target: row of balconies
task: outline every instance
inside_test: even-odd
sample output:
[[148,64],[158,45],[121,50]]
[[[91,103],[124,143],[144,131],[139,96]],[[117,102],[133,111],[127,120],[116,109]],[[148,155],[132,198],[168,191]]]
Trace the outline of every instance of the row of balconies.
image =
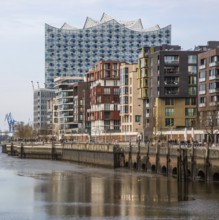
[[[219,102],[211,102],[210,101],[209,106],[215,106],[219,104]],[[206,107],[206,103],[201,103],[197,106],[202,107]]]
[[164,81],[164,85],[168,85],[169,87],[169,85],[176,86],[178,85],[178,81]]
[[[210,67],[212,67],[219,66],[219,61],[214,61],[216,62],[209,63],[208,67],[209,66]],[[204,69],[207,67],[207,66],[206,64],[201,64],[203,65],[199,65],[199,70]]]
[[168,61],[167,60],[163,62],[167,65],[179,65],[179,60],[176,60]]
[[[95,105],[90,108],[92,109],[88,109],[87,112],[91,112],[102,111],[115,111],[115,105],[113,104],[98,104],[100,105]],[[119,108],[119,105],[117,105],[117,108]]]
[[[208,93],[218,93],[219,92],[219,88],[214,88],[216,89],[210,89],[209,88]],[[199,95],[203,95],[206,94],[206,90],[200,90],[199,93]]]
[[[219,75],[211,75],[213,76],[209,76],[209,80],[215,80],[219,79]],[[206,81],[206,77],[201,77],[200,79],[199,77],[199,82],[205,82]]]
[[102,114],[98,114],[92,113],[88,115],[88,121],[104,120],[120,120],[120,112],[118,111],[114,111],[112,112],[102,112]]

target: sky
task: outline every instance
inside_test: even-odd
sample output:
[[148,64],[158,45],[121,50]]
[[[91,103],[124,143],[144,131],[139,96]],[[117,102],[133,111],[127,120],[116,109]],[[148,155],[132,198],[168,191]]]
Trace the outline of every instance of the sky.
[[33,81],[36,87],[38,81],[41,88],[44,88],[45,70],[44,63],[45,45],[45,23],[49,24],[55,27],[61,27],[65,22],[71,25],[79,28],[83,27],[86,17],[90,17],[96,20],[100,20],[103,13],[104,12],[118,20],[133,20],[141,18],[144,28],[148,28],[158,24],[161,28],[171,24],[172,26],[172,44],[179,45],[184,49],[193,49],[195,45],[206,45],[208,40],[219,40],[219,27],[218,23],[219,17],[218,11],[219,5],[219,0],[116,0],[17,0],[0,0],[0,102],[0,130],[4,131],[9,128],[5,119],[6,114],[11,112],[13,118],[17,121],[22,121],[26,123],[33,121],[33,91],[31,81]]

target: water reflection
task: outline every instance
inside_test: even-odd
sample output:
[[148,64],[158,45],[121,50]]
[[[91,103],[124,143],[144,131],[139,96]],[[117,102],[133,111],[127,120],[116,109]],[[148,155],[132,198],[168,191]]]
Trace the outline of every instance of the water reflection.
[[[188,185],[186,186],[181,184],[177,185],[177,181],[172,179],[160,176],[147,176],[143,174],[131,174],[119,172],[111,173],[111,171],[106,171],[109,172],[104,175],[100,173],[91,175],[80,173],[53,173],[48,176],[48,180],[35,186],[34,192],[36,201],[46,202],[46,211],[49,216],[91,216],[95,217],[114,216],[148,216],[148,213],[156,213],[160,206],[168,207],[170,203],[176,203],[177,201],[188,200]],[[153,210],[149,209],[153,206]]]
[[46,160],[23,160],[0,154],[0,219],[99,219],[111,219],[115,220],[120,219],[184,219],[217,219],[219,215],[219,183],[191,182],[187,184],[178,184],[177,179],[164,177],[165,176],[144,173],[127,170],[113,170],[77,165],[77,164]]

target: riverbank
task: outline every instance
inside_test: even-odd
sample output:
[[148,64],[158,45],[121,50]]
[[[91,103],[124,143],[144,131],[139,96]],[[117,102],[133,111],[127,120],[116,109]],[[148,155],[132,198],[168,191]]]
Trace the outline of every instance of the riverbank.
[[16,156],[21,158],[44,159],[61,160],[96,165],[101,167],[116,168],[122,168],[124,167],[141,171],[160,174],[168,176],[176,176],[179,181],[183,181],[199,179],[206,181],[219,181],[219,148],[209,147],[192,146],[188,148],[187,146],[175,145],[160,143],[148,145],[139,145],[141,144],[129,145],[110,144],[102,143],[64,143],[61,145],[49,144],[39,145],[35,144],[29,145],[11,143],[10,145],[6,145],[1,149],[9,155]]
[[49,220],[75,220],[79,219],[86,220],[106,220],[104,219],[116,220],[121,219],[125,220],[136,219],[141,220],[158,219],[176,219],[183,220],[198,219],[202,220],[211,219],[216,219],[219,215],[218,204],[219,206],[219,183],[189,182],[185,185],[179,184],[176,179],[154,174],[143,172],[134,172],[131,170],[122,168],[116,169],[108,169],[73,163],[62,161],[30,159],[21,159],[0,153],[0,218],[8,220],[12,219],[21,220],[26,219],[30,220],[34,219]]

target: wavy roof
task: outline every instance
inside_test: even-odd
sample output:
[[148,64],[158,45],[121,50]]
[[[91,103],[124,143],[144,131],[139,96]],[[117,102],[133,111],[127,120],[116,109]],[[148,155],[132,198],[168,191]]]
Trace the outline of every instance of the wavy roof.
[[[87,17],[85,22],[84,25],[83,29],[91,28],[92,27],[102,24],[111,20],[114,20],[122,25],[126,26],[125,27],[135,31],[144,31],[146,32],[151,31],[155,31],[160,30],[159,24],[153,27],[147,28],[149,29],[144,29],[142,24],[141,19],[138,19],[130,21],[124,21],[120,20],[118,21],[109,15],[108,15],[105,13],[104,12],[100,20],[101,21],[97,21],[89,17]],[[68,30],[75,30],[79,28],[77,28],[72,26],[66,23],[64,23],[64,24],[61,28],[61,29]]]
[[68,30],[74,30],[79,29],[66,23],[64,23],[64,24],[61,28],[61,29]]

